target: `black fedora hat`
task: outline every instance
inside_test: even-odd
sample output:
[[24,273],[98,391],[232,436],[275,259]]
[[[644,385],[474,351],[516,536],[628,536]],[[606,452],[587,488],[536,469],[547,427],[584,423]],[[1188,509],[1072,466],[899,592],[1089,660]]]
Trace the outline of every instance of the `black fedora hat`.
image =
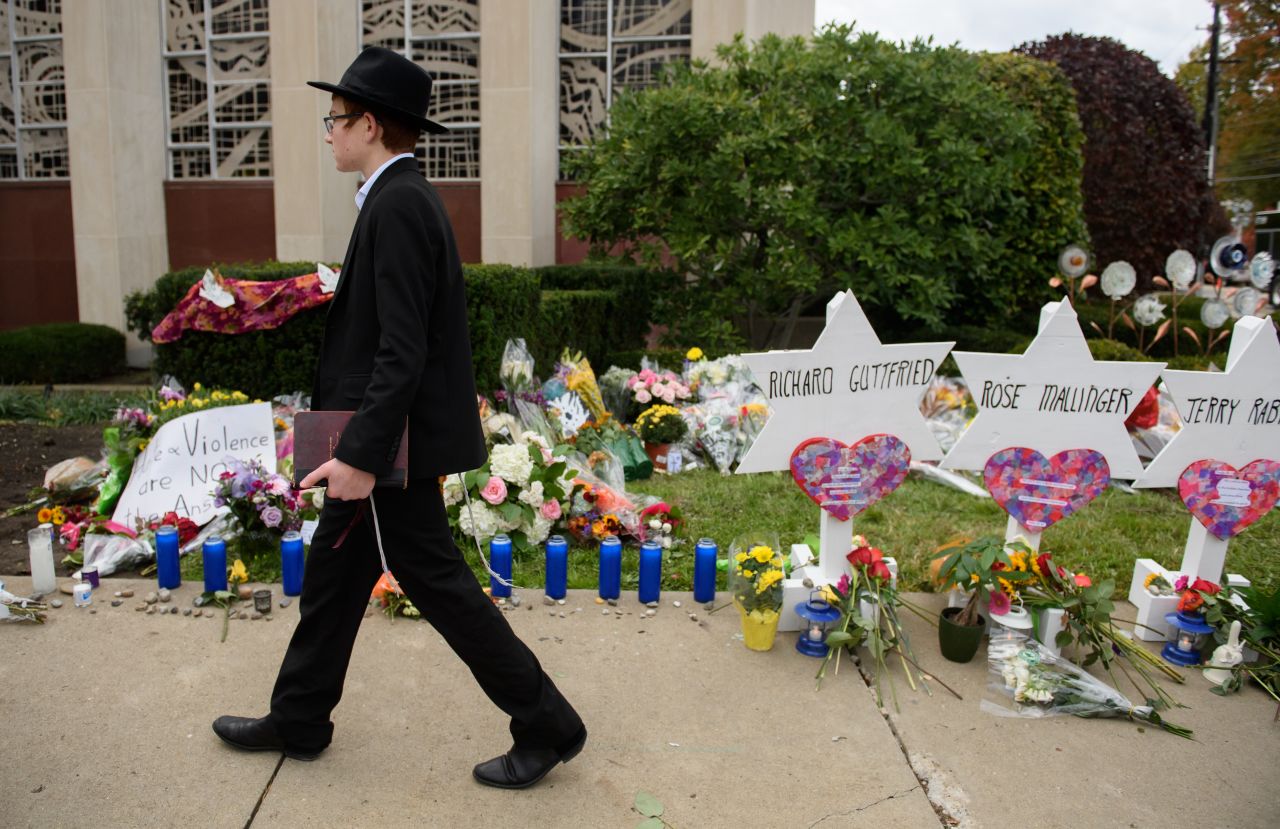
[[447,128],[425,117],[430,104],[432,83],[431,77],[425,70],[398,53],[382,47],[368,47],[361,52],[347,69],[337,85],[321,81],[307,81],[308,85],[386,111],[423,130],[436,134],[448,132]]

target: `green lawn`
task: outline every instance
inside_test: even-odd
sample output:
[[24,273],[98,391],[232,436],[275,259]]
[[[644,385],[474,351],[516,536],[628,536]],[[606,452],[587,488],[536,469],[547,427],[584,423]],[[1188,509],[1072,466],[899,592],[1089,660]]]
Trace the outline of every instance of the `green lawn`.
[[[680,506],[685,511],[688,541],[672,553],[663,573],[667,586],[688,588],[692,571],[692,544],[699,536],[713,537],[724,551],[735,536],[758,529],[776,532],[784,548],[818,532],[818,510],[785,472],[722,476],[714,472],[701,470],[634,483],[633,488]],[[1172,490],[1150,490],[1129,494],[1111,488],[1086,509],[1044,532],[1041,549],[1053,552],[1061,565],[1089,574],[1095,579],[1115,578],[1118,596],[1126,595],[1135,559],[1149,557],[1171,568],[1179,565],[1191,518]],[[899,560],[901,585],[911,590],[928,589],[928,565],[935,548],[954,537],[1004,533],[1006,515],[991,499],[981,499],[935,483],[909,478],[899,490],[854,519],[854,528],[876,546]],[[1249,577],[1255,584],[1272,586],[1280,569],[1280,510],[1275,511],[1230,542],[1226,568]],[[595,587],[594,550],[571,550],[571,587]],[[541,564],[527,561],[517,568],[518,583],[540,584]],[[628,570],[634,585],[635,551],[624,559],[624,584]],[[536,571],[539,580],[528,580]]]

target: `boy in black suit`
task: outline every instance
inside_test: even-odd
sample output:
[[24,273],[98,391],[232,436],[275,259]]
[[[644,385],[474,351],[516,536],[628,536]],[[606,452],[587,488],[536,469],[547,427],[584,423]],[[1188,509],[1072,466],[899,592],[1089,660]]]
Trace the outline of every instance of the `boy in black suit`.
[[[268,716],[258,719],[224,716],[214,721],[213,730],[227,743],[240,749],[281,751],[294,759],[313,760],[332,740],[330,713],[339,700],[353,644],[373,587],[381,574],[380,551],[407,596],[470,668],[485,694],[510,717],[514,745],[508,752],[476,766],[472,774],[480,783],[506,788],[528,787],[580,751],[587,736],[582,721],[482,590],[452,540],[437,477],[478,467],[487,458],[476,405],[462,272],[450,223],[437,193],[420,174],[413,152],[420,131],[445,132],[445,128],[426,118],[432,81],[425,71],[397,53],[376,47],[363,50],[337,84],[309,82],[333,95],[325,136],[339,171],[364,173],[365,182],[355,197],[360,211],[328,314],[312,399],[315,410],[355,410],[330,460],[300,482],[303,489],[327,480],[325,505],[306,566],[298,624],[281,667]],[[410,483],[404,488],[374,488],[375,481],[393,462],[407,421]]]

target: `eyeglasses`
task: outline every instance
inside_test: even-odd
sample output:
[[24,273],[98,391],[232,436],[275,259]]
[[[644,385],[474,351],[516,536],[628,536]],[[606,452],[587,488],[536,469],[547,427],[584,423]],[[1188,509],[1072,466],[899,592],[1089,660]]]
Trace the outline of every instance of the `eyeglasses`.
[[329,115],[321,117],[327,134],[331,134],[333,130],[335,121],[346,119],[357,118],[361,117],[367,113],[364,112],[355,112],[339,115]]

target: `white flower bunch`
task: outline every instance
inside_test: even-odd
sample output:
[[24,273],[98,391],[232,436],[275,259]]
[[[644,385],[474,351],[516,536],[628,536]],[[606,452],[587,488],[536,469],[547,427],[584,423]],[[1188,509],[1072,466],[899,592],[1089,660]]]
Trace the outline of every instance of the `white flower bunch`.
[[459,514],[458,523],[463,532],[472,537],[482,540],[490,539],[500,531],[500,524],[498,515],[485,503],[473,498],[469,506],[463,505]]
[[1164,318],[1165,305],[1156,294],[1147,294],[1136,300],[1133,309],[1133,316],[1135,321],[1144,327],[1148,327],[1157,323]]
[[533,463],[526,444],[519,443],[515,444],[498,444],[494,446],[490,456],[490,468],[491,474],[496,475],[508,483],[523,486],[528,483],[530,475],[533,470]]

